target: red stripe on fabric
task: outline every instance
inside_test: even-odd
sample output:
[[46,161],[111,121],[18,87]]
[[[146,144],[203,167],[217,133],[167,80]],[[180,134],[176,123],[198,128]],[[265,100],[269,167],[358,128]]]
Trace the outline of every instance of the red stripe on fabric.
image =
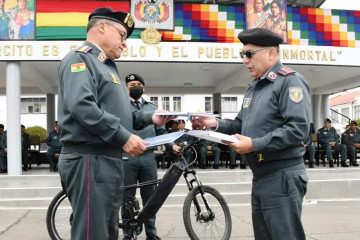
[[105,7],[107,6],[112,8],[115,10],[121,10],[129,12],[130,6],[129,1],[73,1],[51,1],[37,0],[36,10],[38,13],[67,12],[86,12],[90,13],[96,8],[101,7]]
[[87,240],[89,240],[89,236],[90,222],[90,155],[88,155],[87,168]]

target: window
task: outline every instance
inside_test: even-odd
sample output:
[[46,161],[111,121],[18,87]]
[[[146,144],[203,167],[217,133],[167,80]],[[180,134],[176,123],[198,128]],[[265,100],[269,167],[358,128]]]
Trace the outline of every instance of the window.
[[238,112],[237,99],[237,97],[223,97],[221,98],[222,108],[222,112]]
[[173,97],[173,111],[181,111],[181,97]]
[[205,97],[205,112],[211,112],[211,113],[213,112],[213,108],[212,97]]
[[338,122],[338,112],[337,114],[338,110],[339,109],[332,109],[335,111],[331,111],[331,119],[336,122]]
[[359,120],[360,118],[360,104],[359,106],[355,106],[354,109],[354,115],[353,120]]
[[165,110],[170,111],[170,98],[168,97],[161,97],[162,103],[162,110]]
[[157,108],[158,106],[158,97],[150,97],[150,102],[156,106]]
[[46,113],[46,99],[44,98],[22,98],[21,101],[21,113],[23,114],[32,113],[36,114],[41,113]]
[[[342,108],[341,111],[342,115],[346,115],[345,116],[349,117],[349,108],[348,107],[346,108]],[[341,121],[344,122],[348,122],[349,120],[349,119],[343,116],[342,116]]]

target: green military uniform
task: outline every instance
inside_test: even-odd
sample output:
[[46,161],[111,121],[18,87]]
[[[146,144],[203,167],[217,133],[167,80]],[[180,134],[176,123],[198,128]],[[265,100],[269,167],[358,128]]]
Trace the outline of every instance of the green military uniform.
[[[123,162],[125,177],[124,182],[125,186],[157,179],[157,165],[154,153],[155,148],[157,147],[149,147],[143,154],[133,157],[127,154],[123,154],[129,159]],[[165,127],[152,124],[143,129],[139,131],[134,131],[133,133],[139,136],[143,139],[165,134],[167,133]],[[151,238],[157,235],[155,224],[155,216],[153,216],[144,223],[145,227],[146,236]],[[157,186],[153,185],[140,188],[141,197],[144,205],[148,201],[155,190]],[[142,99],[139,105],[141,111],[153,111],[157,109],[155,105]],[[132,189],[124,191],[124,202],[131,201],[135,198],[136,193],[136,189]],[[131,99],[131,107],[132,111],[137,111],[138,107],[135,102]],[[173,144],[167,144],[167,147],[170,149]],[[123,211],[123,217],[125,218],[127,212]],[[125,232],[124,233],[125,236],[132,237]]]
[[343,133],[343,142],[347,147],[347,149],[349,153],[349,157],[351,162],[353,166],[358,166],[357,161],[356,152],[358,148],[355,147],[354,144],[360,144],[360,132],[359,128],[354,129],[356,130],[348,129]]
[[303,142],[308,135],[310,123],[310,92],[308,83],[301,75],[292,70],[284,67],[279,60],[275,65],[268,70],[261,78],[253,80],[246,91],[243,101],[242,108],[235,120],[219,119],[217,131],[229,134],[238,133],[251,138],[253,147],[253,152],[245,154],[245,158],[253,173],[252,204],[252,214],[255,239],[259,240],[282,239],[286,240],[293,239],[305,239],[305,235],[301,221],[302,202],[307,189],[308,178],[303,161],[304,147]]
[[[318,137],[318,141],[321,146],[325,151],[327,156],[328,161],[332,163],[333,162],[332,149],[333,149],[341,154],[341,165],[344,166],[346,165],[347,154],[347,150],[346,145],[342,144],[339,143],[339,136],[336,131],[336,129],[332,127],[328,128],[323,127],[319,129],[317,133]],[[336,143],[332,148],[329,144],[329,142],[334,142]]]
[[123,185],[122,148],[130,137],[133,126],[139,129],[152,123],[152,112],[136,112],[132,114],[130,107],[128,93],[124,81],[120,78],[114,61],[110,59],[96,46],[90,42],[85,41],[83,46],[75,51],[71,51],[62,61],[59,68],[58,117],[58,122],[61,129],[61,140],[63,147],[58,166],[61,179],[73,209],[73,223],[71,231],[71,239],[82,240],[93,240],[118,239],[118,231],[119,211],[122,201]]

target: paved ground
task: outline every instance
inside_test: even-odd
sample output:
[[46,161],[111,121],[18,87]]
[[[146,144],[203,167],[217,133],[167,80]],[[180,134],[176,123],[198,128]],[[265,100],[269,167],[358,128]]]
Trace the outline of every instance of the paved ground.
[[[360,234],[359,218],[360,212],[360,201],[348,201],[346,202],[320,202],[316,204],[305,204],[303,214],[303,222],[308,240],[360,240]],[[38,210],[0,210],[0,239],[3,240],[48,240],[49,238],[46,228],[45,219],[46,209],[40,209]],[[160,210],[157,223],[159,236],[163,239],[184,240],[189,239],[182,223],[182,211],[181,207],[167,207]],[[233,228],[231,239],[238,240],[248,240],[253,238],[250,206],[230,206],[232,216]],[[140,239],[145,239],[143,233]]]

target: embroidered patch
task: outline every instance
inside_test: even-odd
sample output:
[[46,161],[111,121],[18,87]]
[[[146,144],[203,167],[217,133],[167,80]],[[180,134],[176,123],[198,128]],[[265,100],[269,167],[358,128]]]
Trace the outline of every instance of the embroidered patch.
[[244,108],[248,108],[251,102],[251,98],[244,98],[243,107]]
[[112,82],[118,85],[121,85],[120,82],[115,74],[111,73],[109,73],[110,76],[112,80]]
[[86,67],[85,63],[83,61],[82,63],[78,63],[74,64],[71,65],[71,72],[75,72],[73,73],[85,71]]
[[275,79],[277,75],[273,72],[272,71],[268,74],[268,78],[272,79],[273,81]]
[[296,103],[298,103],[302,101],[303,99],[303,91],[301,87],[290,87],[289,90],[289,94],[290,100]]
[[99,61],[103,62],[106,58],[105,54],[102,52],[100,52],[100,54],[98,56]]

